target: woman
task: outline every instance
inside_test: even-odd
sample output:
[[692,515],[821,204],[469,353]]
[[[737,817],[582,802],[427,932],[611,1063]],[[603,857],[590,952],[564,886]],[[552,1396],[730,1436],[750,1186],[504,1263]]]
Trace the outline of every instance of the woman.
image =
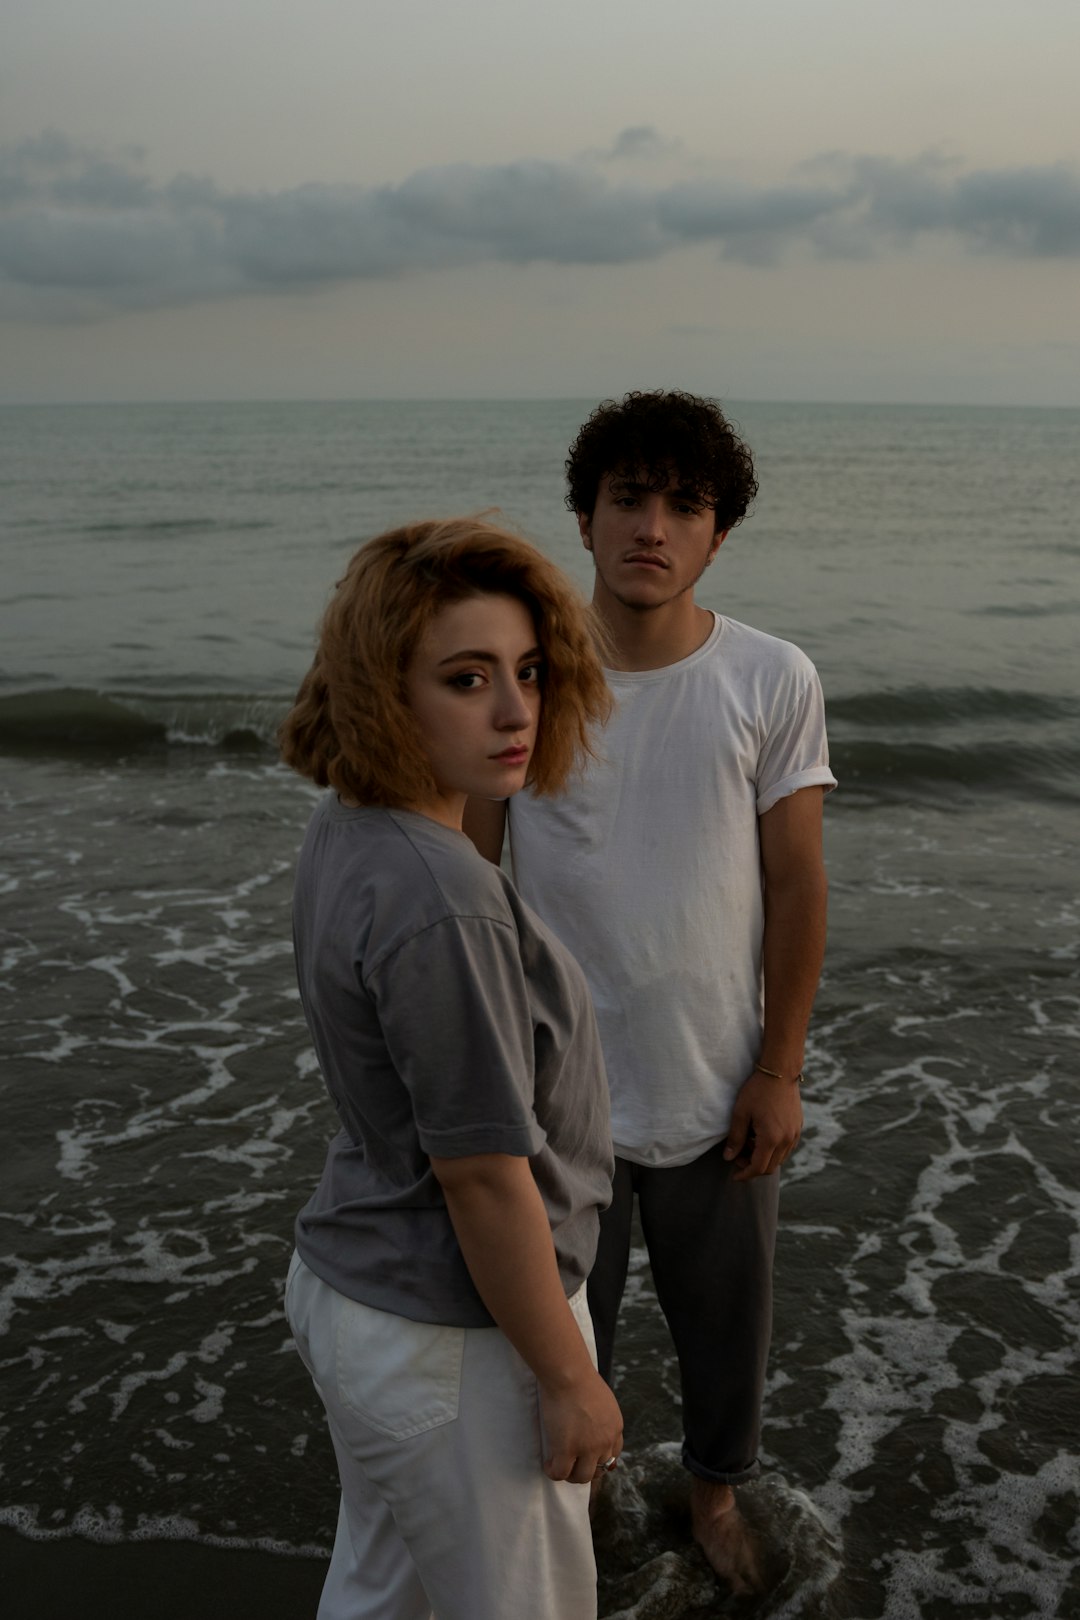
[[525,785],[555,793],[588,750],[589,730],[610,704],[584,608],[557,570],[527,543],[475,519],[399,528],[368,543],[355,555],[325,614],[315,659],[281,732],[284,759],[333,793],[316,808],[300,855],[294,902],[294,938],[301,997],[324,1077],[340,1119],[319,1187],[298,1218],[285,1306],[298,1347],[325,1404],[343,1488],[335,1547],[318,1616],[333,1620],[591,1620],[597,1609],[588,1513],[589,1483],[620,1455],[623,1424],[614,1397],[598,1375],[584,1291],[612,1169],[604,1071],[589,997],[579,967],[460,830],[467,795],[505,798]]

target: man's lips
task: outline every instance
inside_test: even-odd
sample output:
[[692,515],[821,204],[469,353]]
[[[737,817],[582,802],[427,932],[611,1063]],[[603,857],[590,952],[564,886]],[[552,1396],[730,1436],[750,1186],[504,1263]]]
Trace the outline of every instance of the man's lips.
[[633,552],[625,556],[623,561],[626,565],[650,568],[666,569],[668,565],[665,559],[655,553]]

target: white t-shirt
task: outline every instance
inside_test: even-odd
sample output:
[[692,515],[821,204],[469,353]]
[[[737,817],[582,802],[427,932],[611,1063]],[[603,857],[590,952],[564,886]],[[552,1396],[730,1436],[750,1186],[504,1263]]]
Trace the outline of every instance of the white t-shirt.
[[822,692],[814,667],[799,648],[720,615],[703,647],[679,663],[643,672],[607,672],[617,706],[598,744],[600,757],[563,797],[541,799],[524,792],[508,803],[513,876],[523,898],[564,942],[584,969],[594,1001],[611,1091],[613,1137],[618,1155],[646,1165],[688,1164],[727,1135],[734,1098],[758,1057],[762,1025],[763,896],[757,820],[781,798],[810,785],[836,786],[828,761]]

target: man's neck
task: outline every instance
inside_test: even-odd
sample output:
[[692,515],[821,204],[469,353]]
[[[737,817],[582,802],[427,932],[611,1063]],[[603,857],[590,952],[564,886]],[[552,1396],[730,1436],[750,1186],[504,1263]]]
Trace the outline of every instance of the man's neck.
[[611,667],[625,672],[637,672],[662,668],[682,661],[700,648],[711,634],[714,626],[713,614],[695,603],[691,594],[651,610],[630,608],[601,591],[594,591],[593,606],[609,634],[611,646]]

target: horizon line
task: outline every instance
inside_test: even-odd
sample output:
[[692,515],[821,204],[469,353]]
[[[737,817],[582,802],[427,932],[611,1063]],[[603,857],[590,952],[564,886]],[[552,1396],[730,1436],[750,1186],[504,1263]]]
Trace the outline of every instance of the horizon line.
[[[261,396],[241,395],[203,396],[196,395],[104,397],[100,398],[0,399],[0,409],[55,409],[199,406],[384,405],[582,404],[622,395],[562,393],[523,395],[504,393],[482,394],[432,394],[408,395],[301,395]],[[908,399],[893,400],[870,397],[834,398],[788,398],[690,391],[725,404],[750,405],[898,409],[1027,410],[1080,411],[1080,400],[1072,404],[1042,402]]]

